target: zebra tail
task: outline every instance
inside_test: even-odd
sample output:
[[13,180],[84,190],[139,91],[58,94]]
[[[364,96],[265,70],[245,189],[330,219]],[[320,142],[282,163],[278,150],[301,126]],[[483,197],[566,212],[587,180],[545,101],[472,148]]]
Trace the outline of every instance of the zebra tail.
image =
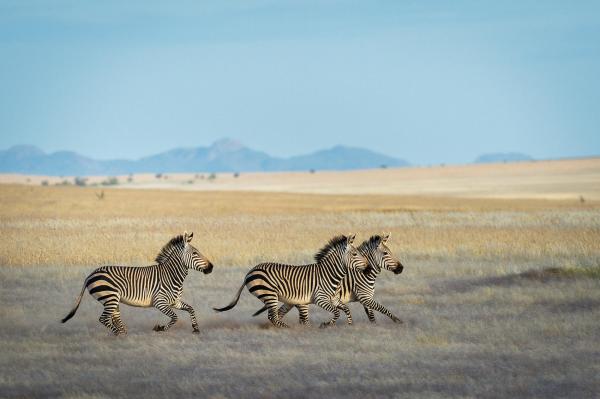
[[86,280],[78,297],[75,306],[68,315],[61,320],[62,324],[66,322],[74,316],[79,307],[86,287],[87,279]]
[[268,309],[266,305],[264,307],[259,310],[255,312],[252,316],[254,317],[262,313]]
[[222,308],[212,308],[217,312],[221,312],[229,310],[236,306],[238,302],[241,295],[241,293],[244,287],[245,287],[246,281],[244,281],[237,293],[237,295],[233,301],[228,305]]

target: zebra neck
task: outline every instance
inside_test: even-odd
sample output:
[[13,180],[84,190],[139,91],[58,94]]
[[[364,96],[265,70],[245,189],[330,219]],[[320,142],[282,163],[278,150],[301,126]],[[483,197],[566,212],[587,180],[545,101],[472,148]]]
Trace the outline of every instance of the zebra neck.
[[174,285],[178,288],[182,286],[184,281],[187,276],[188,272],[188,268],[184,265],[177,262],[169,262],[163,265],[163,266],[167,271],[170,278]]
[[347,270],[343,263],[342,259],[337,259],[334,257],[328,257],[318,264],[323,273],[327,275],[329,281],[337,285],[343,278],[347,274]]

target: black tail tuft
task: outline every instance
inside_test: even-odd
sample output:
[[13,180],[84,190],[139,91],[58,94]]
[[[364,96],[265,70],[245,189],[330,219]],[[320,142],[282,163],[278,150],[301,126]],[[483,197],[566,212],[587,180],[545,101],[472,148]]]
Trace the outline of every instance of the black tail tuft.
[[77,308],[74,308],[68,315],[61,320],[61,323],[65,323],[75,315]]
[[61,320],[62,324],[66,322],[74,316],[81,302],[82,297],[86,287],[87,282],[87,278],[86,280],[77,299],[74,307],[68,315]]
[[212,308],[217,312],[221,312],[229,310],[233,308],[238,302],[242,291],[245,286],[245,281],[244,281],[238,291],[236,296],[232,302],[228,305],[222,308]]

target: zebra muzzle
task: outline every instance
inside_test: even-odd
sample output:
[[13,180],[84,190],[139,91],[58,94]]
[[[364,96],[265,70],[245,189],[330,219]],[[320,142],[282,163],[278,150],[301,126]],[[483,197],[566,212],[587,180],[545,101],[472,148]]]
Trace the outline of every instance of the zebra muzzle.
[[206,274],[210,274],[212,272],[213,268],[213,264],[211,263],[209,263],[207,267],[202,270],[203,273]]

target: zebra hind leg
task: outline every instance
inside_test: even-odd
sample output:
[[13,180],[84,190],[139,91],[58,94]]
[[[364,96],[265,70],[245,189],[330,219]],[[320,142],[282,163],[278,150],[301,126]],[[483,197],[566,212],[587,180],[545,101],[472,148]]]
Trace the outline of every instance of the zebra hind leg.
[[367,307],[364,307],[365,313],[367,314],[368,318],[371,323],[376,323],[376,321],[375,314],[373,310]]
[[164,314],[169,317],[170,317],[170,321],[165,325],[156,324],[153,330],[160,332],[162,331],[166,331],[172,327],[176,322],[178,318],[176,314],[166,302],[160,301],[155,304],[155,307]]
[[113,318],[115,311],[118,307],[118,301],[114,300],[115,301],[108,301],[104,303],[104,310],[101,315],[99,319],[100,323],[109,329],[115,335],[119,335],[120,332],[118,327],[113,323]]
[[112,323],[117,329],[120,335],[121,334],[127,334],[127,329],[124,323],[121,318],[120,312],[117,308],[117,311],[113,314],[111,319]]
[[278,316],[280,320],[293,308],[293,305],[287,304],[285,303],[281,305],[278,311]]
[[279,317],[278,302],[276,295],[273,297],[269,296],[267,297],[261,298],[267,307],[268,309],[268,318],[272,324],[279,328],[290,328],[287,324],[281,321]]

